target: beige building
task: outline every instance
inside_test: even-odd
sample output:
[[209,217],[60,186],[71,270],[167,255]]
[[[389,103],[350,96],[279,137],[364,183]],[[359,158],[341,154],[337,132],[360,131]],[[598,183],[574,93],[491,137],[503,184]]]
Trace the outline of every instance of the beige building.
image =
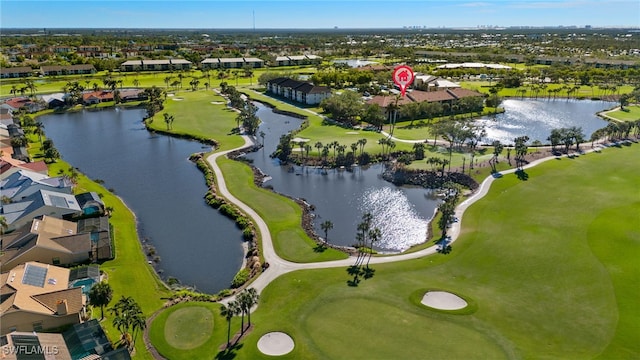
[[69,269],[33,262],[19,265],[7,272],[0,274],[0,336],[14,331],[39,332],[44,330],[60,328],[65,325],[81,323],[86,315],[86,300],[80,287],[68,288]]
[[41,219],[36,219],[12,233],[5,236],[2,241],[2,254],[0,258],[0,271],[6,271],[20,264],[30,261],[37,261],[45,264],[62,265],[78,264],[90,260],[92,253],[92,243],[89,234],[78,234],[76,223],[44,215]]

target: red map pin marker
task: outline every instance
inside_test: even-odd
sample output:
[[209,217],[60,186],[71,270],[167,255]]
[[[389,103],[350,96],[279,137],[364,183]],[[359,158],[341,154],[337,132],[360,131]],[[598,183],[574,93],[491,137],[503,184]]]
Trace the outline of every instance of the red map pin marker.
[[410,67],[405,65],[402,65],[395,68],[393,72],[393,77],[394,83],[398,85],[401,91],[401,94],[404,98],[406,91],[407,87],[412,83],[414,79],[414,75],[413,71]]

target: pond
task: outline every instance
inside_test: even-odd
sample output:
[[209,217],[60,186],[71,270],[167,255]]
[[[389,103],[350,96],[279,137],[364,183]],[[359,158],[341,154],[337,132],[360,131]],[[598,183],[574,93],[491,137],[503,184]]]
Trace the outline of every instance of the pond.
[[410,247],[425,242],[428,222],[434,213],[438,200],[430,197],[431,191],[421,188],[398,187],[382,179],[383,164],[376,164],[366,168],[358,167],[349,170],[343,169],[321,169],[313,167],[289,166],[281,166],[279,160],[268,157],[276,148],[280,136],[300,126],[302,120],[272,112],[270,108],[258,104],[258,115],[262,121],[260,128],[265,134],[265,147],[257,152],[246,155],[260,169],[271,178],[264,183],[276,191],[291,197],[304,199],[315,207],[314,225],[317,233],[324,236],[319,224],[329,219],[334,226],[328,235],[330,243],[339,245],[350,246],[356,243],[355,237],[357,225],[361,221],[363,213],[370,212],[373,216],[373,225],[382,231],[382,239],[376,247],[380,252],[396,253],[406,250]]
[[333,63],[341,64],[345,64],[352,68],[356,68],[373,64],[377,64],[377,62],[373,61],[364,60],[356,59],[341,59],[339,60],[334,60]]
[[102,179],[106,188],[112,188],[136,214],[140,239],[146,240],[153,245],[161,260],[156,266],[164,278],[174,277],[180,280],[182,284],[192,286],[203,292],[214,293],[228,287],[235,274],[241,267],[243,255],[241,233],[233,222],[205,204],[203,197],[207,189],[202,174],[188,158],[191,153],[208,151],[209,147],[196,142],[149,133],[141,122],[144,113],[142,109],[124,110],[109,109],[100,111],[86,111],[45,116],[38,118],[44,124],[47,137],[53,140],[64,159],[92,179]]
[[529,136],[531,143],[537,140],[544,144],[548,143],[547,139],[553,128],[581,127],[588,141],[593,132],[606,126],[607,122],[596,115],[600,111],[614,107],[617,103],[602,101],[557,99],[553,100],[541,99],[505,99],[501,105],[505,109],[504,113],[479,119],[477,123],[485,126],[487,135],[483,142],[489,144],[496,140],[500,141],[505,144],[513,144],[514,138],[525,135]]

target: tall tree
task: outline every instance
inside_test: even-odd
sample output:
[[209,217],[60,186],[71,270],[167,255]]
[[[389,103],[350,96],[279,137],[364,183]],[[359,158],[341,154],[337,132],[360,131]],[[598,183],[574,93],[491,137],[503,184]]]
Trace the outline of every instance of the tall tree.
[[233,300],[228,303],[227,305],[221,304],[220,313],[226,320],[228,324],[227,339],[227,348],[230,347],[231,320],[237,315],[239,309],[239,305],[237,301]]
[[329,230],[333,229],[333,224],[331,221],[327,220],[320,224],[322,230],[324,231],[325,235],[325,242],[328,243],[328,234]]
[[103,281],[92,287],[89,293],[89,301],[92,306],[99,306],[101,310],[101,320],[104,319],[104,307],[108,305],[112,299],[113,292],[109,284]]
[[142,312],[141,308],[133,298],[122,296],[121,298],[110,310],[114,317],[112,321],[114,326],[121,334],[121,339],[128,347],[130,349],[134,346],[137,334],[137,330],[146,328],[146,319]]

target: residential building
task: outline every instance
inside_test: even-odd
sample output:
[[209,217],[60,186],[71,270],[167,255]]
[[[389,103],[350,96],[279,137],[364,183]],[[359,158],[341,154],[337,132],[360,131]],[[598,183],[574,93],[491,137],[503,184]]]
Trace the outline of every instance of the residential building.
[[331,89],[323,86],[316,86],[308,82],[304,82],[283,77],[270,80],[267,84],[267,91],[294,101],[309,105],[318,104],[323,100],[331,96]]
[[45,76],[73,75],[84,74],[93,74],[97,71],[94,66],[90,64],[78,64],[80,65],[57,66],[42,66],[40,70],[41,74]]
[[387,111],[388,107],[392,104],[400,106],[411,103],[434,102],[445,104],[452,104],[463,98],[470,97],[480,98],[485,96],[484,94],[474,91],[462,88],[452,88],[452,89],[429,91],[414,90],[406,93],[405,97],[388,96],[390,95],[384,96],[381,95],[375,96],[366,102],[368,104],[376,104],[385,109],[387,119],[390,115]]
[[52,94],[42,95],[41,98],[47,105],[48,109],[53,109],[65,106],[66,102],[65,100],[66,96],[66,94],[62,93],[54,93]]
[[201,67],[203,70],[208,69],[215,69],[222,68],[226,69],[231,68],[242,68],[246,66],[253,68],[260,68],[264,67],[264,61],[258,58],[254,58],[250,57],[246,58],[210,58],[204,59],[201,63]]
[[39,103],[27,97],[21,96],[23,97],[17,97],[6,99],[4,101],[0,106],[0,108],[8,109],[14,112],[21,108],[25,108],[27,112],[31,113],[39,111],[45,109],[45,106],[41,103]]
[[19,78],[32,76],[33,70],[31,67],[12,67],[8,68],[1,68],[0,71],[0,78]]
[[26,169],[20,169],[1,178],[0,183],[0,189],[2,196],[11,199],[12,203],[21,201],[40,190],[49,190],[68,194],[72,194],[72,182],[67,178],[62,176],[50,178],[46,173],[44,174]]
[[114,101],[114,95],[112,91],[102,90],[98,91],[87,92],[82,94],[83,102],[85,105],[98,104],[102,102]]
[[14,331],[4,336],[0,337],[0,350],[3,360],[13,360],[36,359],[41,360],[74,360],[65,342],[63,334],[58,333],[28,332],[22,332]]
[[0,214],[5,217],[8,227],[7,231],[12,231],[23,226],[31,221],[35,218],[45,215],[61,218],[70,218],[72,214],[77,214],[81,213],[81,209],[74,195],[41,189],[35,193],[25,198],[18,202],[6,204],[0,204]]
[[322,62],[322,57],[315,55],[294,55],[292,56],[280,56],[276,57],[275,62],[275,66],[296,66],[303,65],[318,64]]
[[191,69],[192,64],[190,61],[183,59],[165,59],[161,60],[130,60],[126,61],[120,65],[120,70],[124,72],[141,71],[160,71],[183,70],[187,70]]
[[81,323],[86,316],[86,299],[80,287],[68,288],[68,282],[70,270],[60,267],[33,262],[29,262],[17,266],[10,270],[0,274],[0,290],[1,294],[0,309],[0,336],[16,331],[27,332],[55,329],[66,325]]
[[[102,235],[99,231],[87,231],[83,225],[83,233],[78,232],[78,223],[64,220],[45,215],[40,219],[33,219],[30,223],[3,237],[2,242],[2,255],[0,255],[0,271],[5,271],[25,262],[34,261],[47,264],[68,266],[88,262],[93,262],[111,258],[110,240],[108,227]],[[102,246],[100,255],[107,255],[107,258],[98,259],[98,245]]]
[[430,75],[419,74],[416,75],[413,83],[413,87],[420,90],[430,91],[434,91],[459,88],[462,86],[454,82],[445,79],[441,77]]

